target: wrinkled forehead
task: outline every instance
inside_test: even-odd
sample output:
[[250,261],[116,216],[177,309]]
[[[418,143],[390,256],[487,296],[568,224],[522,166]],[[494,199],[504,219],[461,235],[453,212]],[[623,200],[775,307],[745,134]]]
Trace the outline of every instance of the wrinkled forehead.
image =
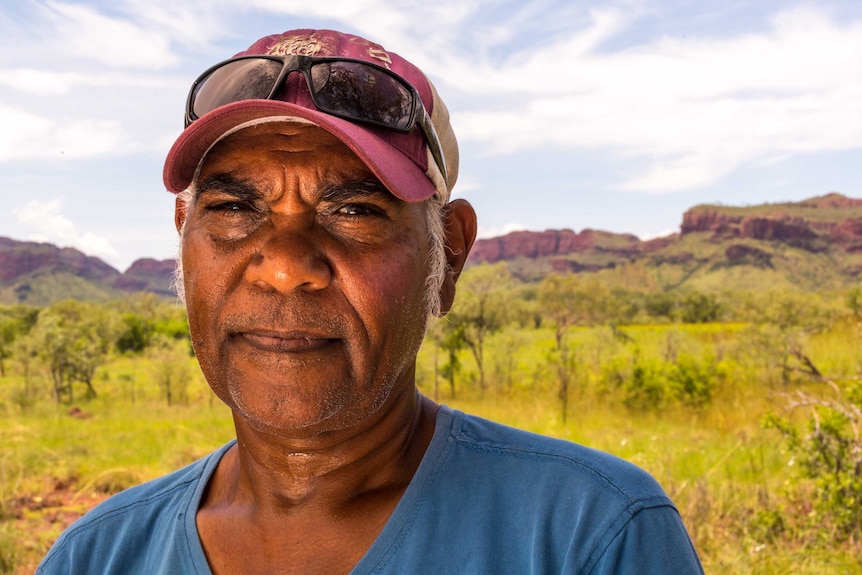
[[391,196],[392,201],[401,202],[375,177],[371,171],[341,140],[310,122],[291,121],[257,121],[234,130],[217,141],[206,153],[196,172],[192,188],[196,194],[216,182],[219,187],[227,182],[244,182],[265,188],[275,184],[275,180],[293,180],[299,187],[322,188],[348,183],[355,187],[360,183],[364,189]]
[[193,180],[197,182],[205,166],[218,162],[229,166],[244,155],[254,153],[259,155],[266,150],[272,152],[270,162],[289,163],[292,159],[297,161],[311,156],[322,165],[339,163],[354,166],[370,174],[370,170],[365,165],[343,142],[329,132],[306,120],[292,118],[264,118],[244,123],[225,133],[204,153]]

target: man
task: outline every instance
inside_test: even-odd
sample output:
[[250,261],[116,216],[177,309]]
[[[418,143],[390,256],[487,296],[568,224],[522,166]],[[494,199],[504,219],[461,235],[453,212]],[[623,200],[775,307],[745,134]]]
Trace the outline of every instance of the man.
[[511,429],[438,406],[419,394],[415,385],[415,361],[429,314],[444,314],[453,303],[456,281],[476,234],[476,216],[466,200],[448,201],[458,170],[458,153],[445,106],[424,74],[405,60],[361,38],[332,31],[295,30],[261,39],[243,53],[206,71],[193,85],[187,105],[186,128],[169,153],[164,172],[167,189],[178,194],[175,221],[181,237],[181,278],[194,348],[209,385],[232,410],[238,439],[191,466],[112,497],[65,532],[41,564],[39,573],[674,573],[703,573],[675,507],[652,478],[626,462],[580,446]]

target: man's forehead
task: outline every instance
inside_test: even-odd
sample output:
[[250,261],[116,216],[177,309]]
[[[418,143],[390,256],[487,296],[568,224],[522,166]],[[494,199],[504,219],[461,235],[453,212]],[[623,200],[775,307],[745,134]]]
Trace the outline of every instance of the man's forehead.
[[202,158],[201,163],[206,162],[213,152],[227,147],[231,147],[240,149],[253,146],[259,141],[264,141],[269,145],[285,151],[299,152],[320,151],[333,154],[340,153],[355,157],[354,153],[340,140],[329,132],[311,123],[299,120],[286,120],[264,119],[244,124],[228,132],[216,141]]
[[367,176],[371,174],[370,169],[348,148],[339,140],[326,131],[311,125],[276,122],[256,125],[236,131],[222,138],[211,147],[202,159],[195,176],[195,181],[200,180],[206,173],[214,171],[229,171],[245,167],[262,173],[274,167],[297,165],[317,165],[322,169],[333,171],[342,171],[348,174]]
[[327,131],[311,123],[288,121],[268,121],[251,123],[233,131],[213,145],[202,160],[194,179],[193,190],[197,198],[205,191],[226,193],[238,197],[248,198],[265,194],[272,177],[289,179],[312,180],[309,191],[317,198],[322,200],[374,194],[383,199],[394,202],[401,202],[344,143]]

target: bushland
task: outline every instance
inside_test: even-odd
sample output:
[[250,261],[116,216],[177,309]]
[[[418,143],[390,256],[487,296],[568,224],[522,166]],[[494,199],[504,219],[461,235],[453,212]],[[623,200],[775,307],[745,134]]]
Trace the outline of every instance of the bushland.
[[[585,275],[551,275],[538,282],[519,282],[502,266],[479,265],[462,274],[456,306],[446,318],[432,320],[417,365],[417,384],[424,393],[443,403],[525,429],[583,443],[625,457],[655,475],[676,502],[709,573],[862,573],[862,439],[862,337],[862,300],[859,289],[819,293],[764,289],[756,291],[613,290]],[[64,526],[99,499],[192,461],[231,439],[231,416],[209,390],[193,359],[183,307],[148,295],[105,303],[66,301],[45,307],[7,306],[0,313],[0,572],[30,572]]]

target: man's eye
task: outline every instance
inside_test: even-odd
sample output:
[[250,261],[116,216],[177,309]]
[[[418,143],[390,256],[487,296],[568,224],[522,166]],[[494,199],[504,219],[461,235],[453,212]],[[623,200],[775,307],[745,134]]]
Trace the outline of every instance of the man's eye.
[[243,203],[237,202],[222,202],[224,203],[219,203],[208,206],[206,210],[212,211],[235,212],[243,211],[251,208]]
[[203,206],[204,212],[219,218],[230,218],[243,217],[241,218],[255,217],[260,213],[256,206],[252,203],[244,201],[229,200],[227,201],[214,201]]
[[347,216],[353,216],[357,217],[362,216],[378,216],[386,214],[382,209],[377,206],[369,204],[360,204],[347,204],[342,206],[336,210],[336,213]]

